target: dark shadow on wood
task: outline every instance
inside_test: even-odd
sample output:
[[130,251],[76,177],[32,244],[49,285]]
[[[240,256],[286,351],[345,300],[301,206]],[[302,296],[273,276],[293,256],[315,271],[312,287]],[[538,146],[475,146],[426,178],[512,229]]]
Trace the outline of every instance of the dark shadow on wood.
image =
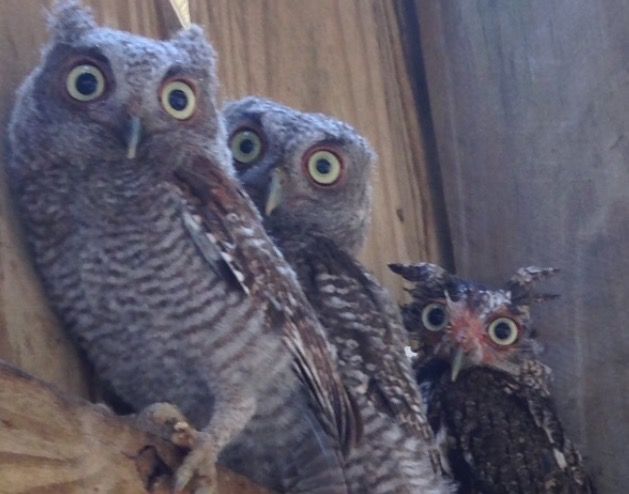
[[441,253],[441,264],[451,272],[455,272],[456,268],[452,245],[447,209],[444,193],[443,182],[439,160],[426,77],[421,41],[420,29],[421,29],[415,4],[413,0],[401,0],[394,3],[397,18],[403,45],[405,58],[415,101],[415,114],[418,118],[421,135],[419,138],[424,144],[426,159],[425,167],[427,171],[430,194],[433,206],[435,227],[434,231]]

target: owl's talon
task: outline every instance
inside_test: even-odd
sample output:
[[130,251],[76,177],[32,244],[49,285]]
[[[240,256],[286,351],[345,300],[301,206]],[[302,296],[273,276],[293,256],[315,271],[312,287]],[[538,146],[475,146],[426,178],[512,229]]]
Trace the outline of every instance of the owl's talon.
[[199,432],[190,426],[188,422],[184,421],[179,421],[173,425],[173,432],[170,439],[172,443],[179,447],[189,449],[193,449],[196,443]]
[[166,402],[159,402],[150,405],[141,410],[138,415],[138,418],[150,420],[160,426],[173,428],[177,423],[187,421],[186,417],[183,414],[176,406]]
[[175,493],[179,494],[192,482],[194,482],[194,494],[216,494],[216,468],[217,452],[211,439],[207,434],[198,431],[194,431],[195,443],[194,448],[190,451],[177,471],[175,485]]
[[187,419],[177,407],[169,403],[163,402],[159,402],[148,406],[141,410],[135,417],[135,422],[144,429],[165,438],[170,438],[175,426],[180,423],[186,423]]

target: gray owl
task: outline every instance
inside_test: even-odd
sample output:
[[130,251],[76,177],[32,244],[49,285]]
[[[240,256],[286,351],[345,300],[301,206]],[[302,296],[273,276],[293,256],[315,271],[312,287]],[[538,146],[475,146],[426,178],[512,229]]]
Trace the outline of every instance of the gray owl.
[[[200,431],[177,475],[176,491],[195,481],[198,493],[214,491],[216,460],[222,449],[242,435],[245,428],[256,429],[251,417],[268,415],[286,401],[295,409],[286,416],[278,413],[275,434],[256,446],[272,457],[263,467],[250,466],[266,479],[291,475],[298,492],[312,474],[328,481],[325,492],[347,492],[339,455],[354,442],[359,428],[355,407],[335,370],[332,350],[292,271],[263,230],[259,214],[234,177],[224,127],[216,108],[215,54],[197,26],[181,32],[168,41],[158,41],[100,27],[76,1],[58,3],[51,18],[52,39],[43,51],[42,61],[21,86],[10,122],[10,177],[35,262],[53,306],[100,376],[137,411],[156,402],[172,402]],[[317,442],[320,456],[299,458],[299,445]],[[276,463],[295,454],[302,462],[296,465]]]
[[355,399],[363,419],[363,441],[350,455],[347,464],[349,484],[355,493],[451,493],[451,486],[435,470],[431,431],[422,413],[420,396],[414,382],[410,364],[397,358],[405,345],[406,337],[398,310],[384,290],[354,257],[363,241],[370,216],[371,196],[370,179],[375,157],[367,142],[347,125],[325,115],[302,113],[271,101],[248,98],[227,105],[224,110],[235,168],[246,189],[264,216],[265,227],[296,272],[302,287],[336,349],[342,377]]
[[580,455],[565,435],[552,402],[549,389],[550,370],[538,359],[540,345],[536,342],[530,319],[530,305],[555,296],[533,292],[533,283],[554,273],[556,269],[528,267],[518,270],[503,289],[493,289],[459,278],[433,264],[422,263],[415,265],[391,265],[392,270],[414,284],[411,290],[412,302],[403,307],[403,319],[411,337],[411,348],[418,352],[414,364],[418,381],[427,402],[429,420],[437,436],[442,439],[453,475],[460,483],[462,493],[502,494],[521,493],[550,493],[561,494],[592,493],[593,489],[583,467]]

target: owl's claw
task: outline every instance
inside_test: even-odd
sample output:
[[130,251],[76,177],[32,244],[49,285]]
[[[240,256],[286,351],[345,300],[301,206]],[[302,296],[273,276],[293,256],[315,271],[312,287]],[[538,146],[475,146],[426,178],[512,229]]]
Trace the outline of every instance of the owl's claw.
[[209,435],[202,432],[194,431],[194,445],[192,450],[190,451],[177,471],[175,485],[175,494],[180,494],[192,481],[194,486],[194,494],[217,494],[217,485],[216,462],[218,454],[214,444]]
[[198,440],[199,432],[190,426],[189,422],[183,421],[176,422],[173,427],[173,432],[171,435],[171,442],[179,447],[189,449],[193,449]]
[[[139,412],[135,419],[140,425],[144,428],[165,438],[168,437],[172,439],[173,432],[176,428],[178,424],[187,423],[187,419],[177,407],[169,403],[163,402],[159,402],[146,407]],[[176,445],[180,445],[177,442],[173,441]]]

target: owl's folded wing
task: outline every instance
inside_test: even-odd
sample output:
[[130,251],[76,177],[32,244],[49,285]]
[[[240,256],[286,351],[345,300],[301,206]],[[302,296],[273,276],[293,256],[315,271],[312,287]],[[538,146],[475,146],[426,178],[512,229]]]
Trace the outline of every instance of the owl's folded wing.
[[264,230],[259,215],[252,202],[231,177],[213,172],[213,166],[200,156],[191,166],[177,171],[173,180],[184,194],[189,207],[182,211],[183,218],[196,244],[212,267],[232,286],[252,297],[260,307],[266,307],[268,323],[281,329],[286,346],[294,358],[294,370],[312,396],[314,412],[328,432],[335,438],[346,453],[361,435],[362,424],[359,412],[336,370],[334,354],[316,317],[301,290],[295,275]]

